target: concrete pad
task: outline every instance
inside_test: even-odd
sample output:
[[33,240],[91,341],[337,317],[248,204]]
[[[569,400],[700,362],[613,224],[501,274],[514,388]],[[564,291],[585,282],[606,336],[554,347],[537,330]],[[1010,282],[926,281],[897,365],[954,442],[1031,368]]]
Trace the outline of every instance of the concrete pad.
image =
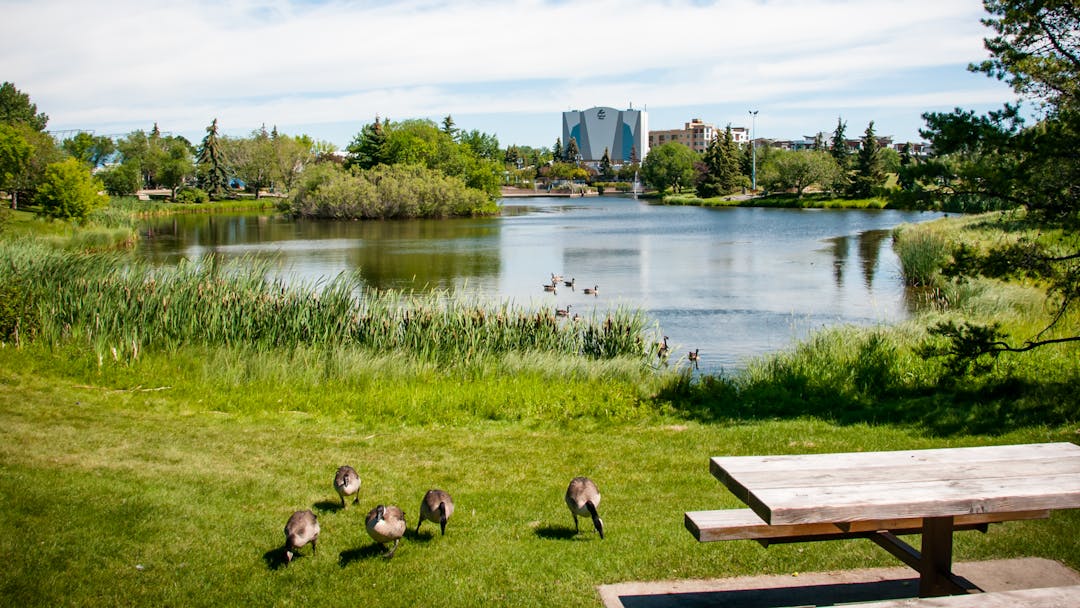
[[[600,586],[598,590],[605,608],[698,608],[702,607],[739,608],[777,608],[831,606],[861,602],[917,597],[919,579],[914,571],[905,567],[836,571],[720,579],[647,582],[631,582]],[[952,571],[984,592],[1062,586],[1080,584],[1080,574],[1056,561],[1039,558],[1016,559],[955,563]]]

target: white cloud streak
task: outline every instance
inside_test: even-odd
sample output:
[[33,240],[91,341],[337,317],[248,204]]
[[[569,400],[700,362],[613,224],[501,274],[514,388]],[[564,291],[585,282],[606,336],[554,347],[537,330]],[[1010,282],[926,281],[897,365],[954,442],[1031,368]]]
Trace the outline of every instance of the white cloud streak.
[[0,74],[26,92],[61,128],[142,128],[156,120],[167,130],[200,129],[216,116],[222,125],[250,129],[262,124],[310,124],[349,121],[366,122],[377,113],[396,117],[497,113],[552,113],[597,105],[648,104],[651,108],[737,102],[783,104],[794,95],[831,94],[845,106],[912,104],[941,95],[972,96],[962,91],[859,91],[860,83],[894,72],[963,65],[982,58],[981,2],[974,0],[719,0],[713,3],[672,0],[663,2],[601,0],[595,2],[406,0],[399,2],[336,0],[194,0],[114,0],[106,4],[67,0],[0,0],[7,27],[0,41]]

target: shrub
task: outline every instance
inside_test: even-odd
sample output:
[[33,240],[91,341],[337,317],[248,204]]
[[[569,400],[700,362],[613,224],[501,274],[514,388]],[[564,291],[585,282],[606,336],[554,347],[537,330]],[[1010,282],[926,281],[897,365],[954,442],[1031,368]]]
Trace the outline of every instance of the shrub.
[[895,232],[894,247],[900,261],[902,274],[906,283],[912,286],[932,286],[944,265],[949,259],[949,246],[945,237],[931,230],[923,228],[902,227]]
[[101,181],[91,175],[85,164],[74,158],[68,158],[62,161],[51,164],[46,168],[44,177],[38,191],[36,200],[45,215],[59,219],[67,219],[79,222],[83,221],[90,212],[107,204],[109,198],[100,192],[105,188]]
[[177,194],[174,199],[176,203],[203,204],[209,202],[209,196],[206,192],[199,188],[182,188]]

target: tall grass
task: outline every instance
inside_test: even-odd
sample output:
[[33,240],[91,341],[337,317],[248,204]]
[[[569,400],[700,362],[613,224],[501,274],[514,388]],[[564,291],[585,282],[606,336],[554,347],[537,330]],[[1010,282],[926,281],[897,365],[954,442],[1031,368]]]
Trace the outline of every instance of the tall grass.
[[949,242],[945,236],[936,231],[906,225],[894,230],[894,248],[900,261],[902,274],[906,283],[911,286],[931,287],[936,285],[938,276],[943,265],[949,259],[950,251]]
[[37,327],[37,338],[54,344],[75,339],[92,345],[99,357],[132,358],[148,346],[167,349],[186,344],[241,346],[264,350],[305,346],[355,346],[377,352],[401,352],[425,361],[467,362],[479,357],[514,352],[540,351],[601,358],[646,356],[647,321],[640,311],[618,308],[601,315],[574,320],[556,317],[550,310],[531,310],[503,302],[474,301],[449,292],[411,293],[366,290],[350,275],[342,274],[330,280],[296,285],[273,277],[268,264],[248,259],[226,265],[213,260],[159,268],[123,255],[92,255],[54,249],[25,240],[0,242],[0,281],[22,285],[34,316],[22,325]]

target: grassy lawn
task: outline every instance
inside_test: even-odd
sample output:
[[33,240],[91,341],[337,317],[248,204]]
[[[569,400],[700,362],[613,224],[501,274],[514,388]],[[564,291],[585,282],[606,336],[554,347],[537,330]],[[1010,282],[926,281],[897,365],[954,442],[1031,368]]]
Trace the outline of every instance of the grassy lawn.
[[[281,381],[235,379],[233,391],[200,389],[204,381],[178,360],[171,373],[161,362],[79,368],[71,352],[0,349],[0,547],[9,560],[0,577],[0,587],[10,605],[300,605],[482,605],[598,606],[598,583],[778,573],[895,565],[893,558],[867,540],[761,547],[752,541],[698,544],[682,526],[683,511],[742,506],[707,472],[710,455],[877,450],[1042,441],[1076,441],[1077,427],[1025,427],[1001,435],[934,438],[912,428],[832,423],[807,417],[706,425],[661,412],[621,422],[594,416],[556,420],[485,420],[483,412],[445,424],[437,401],[427,403],[428,422],[404,422],[393,409],[407,410],[421,388],[404,381],[381,395],[386,404],[372,417],[359,396],[340,382],[326,382],[314,412],[292,409]],[[1080,513],[1056,513],[1050,520],[997,525],[987,534],[958,534],[956,560],[1044,555],[1080,569]],[[363,529],[363,514],[378,503],[398,503],[406,512],[411,530],[393,560],[384,560]],[[608,537],[601,541],[587,521],[577,536],[561,495],[572,476],[583,474],[595,478],[604,497],[600,507]],[[281,563],[282,527],[293,510],[313,508],[323,527],[317,556],[307,546],[288,568]],[[429,487],[441,487],[452,493],[458,506],[443,538],[430,523],[414,534],[419,501]],[[342,510],[331,485],[335,469],[351,463],[363,478],[359,504]],[[516,395],[494,378],[477,378],[470,385],[492,398],[534,400],[536,386]],[[587,381],[568,390],[587,391]]]

